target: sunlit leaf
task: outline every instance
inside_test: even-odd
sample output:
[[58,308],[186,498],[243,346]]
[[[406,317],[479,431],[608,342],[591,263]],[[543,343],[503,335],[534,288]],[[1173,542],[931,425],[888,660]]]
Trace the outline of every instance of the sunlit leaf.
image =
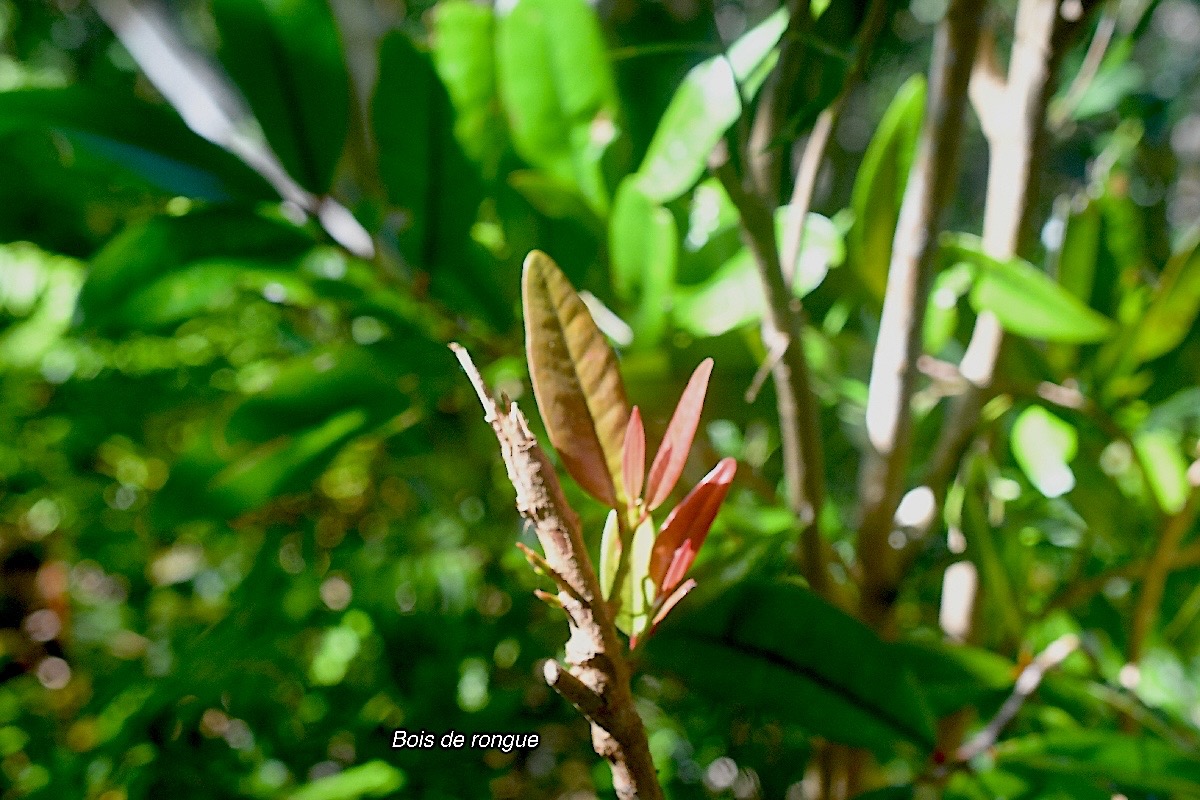
[[463,0],[449,0],[438,3],[432,10],[431,46],[434,65],[455,109],[454,133],[460,145],[475,161],[493,170],[505,144],[505,126],[498,99],[494,48],[495,14],[491,6]]
[[677,405],[649,471],[646,486],[647,509],[654,510],[663,503],[673,489],[681,474],[689,453],[703,407],[709,379],[713,366],[712,358],[708,358],[701,362],[693,373]]
[[671,212],[645,195],[634,178],[629,177],[622,182],[617,193],[609,225],[609,245],[614,287],[626,300],[639,296],[637,316],[634,320],[634,327],[643,344],[654,344],[664,331],[676,275],[679,246],[677,225]]
[[916,75],[907,80],[899,89],[885,112],[861,162],[854,184],[851,203],[855,218],[847,237],[849,262],[874,298],[881,302],[884,295],[894,235],[905,188],[923,118],[926,91],[924,76]]
[[1017,335],[1057,342],[1078,343],[1096,342],[1108,338],[1113,330],[1112,322],[1086,305],[1034,266],[1019,257],[1000,262],[984,253],[979,238],[962,234],[944,236],[943,246],[950,257],[973,264],[977,271],[969,300],[976,311],[991,311],[998,319],[1005,330]]
[[1046,497],[1059,497],[1075,487],[1075,477],[1069,465],[1077,451],[1077,434],[1073,426],[1039,406],[1030,406],[1019,415],[1013,424],[1011,442],[1015,459],[1032,484]]
[[726,457],[693,489],[667,517],[655,542],[649,568],[650,577],[658,587],[659,595],[669,595],[681,581],[695,559],[727,494],[737,469],[736,459]]
[[661,203],[672,201],[694,186],[707,169],[708,160],[718,141],[741,115],[744,101],[752,99],[766,75],[761,67],[771,62],[775,47],[787,26],[786,9],[780,9],[731,45],[727,54],[711,58],[694,67],[687,75],[662,116],[637,175],[638,184],[647,197]]
[[406,782],[406,776],[402,771],[383,760],[376,759],[309,782],[288,795],[288,800],[355,800],[366,797],[384,797],[392,795],[402,789]]
[[1175,514],[1183,508],[1191,489],[1187,476],[1188,463],[1183,457],[1179,436],[1164,430],[1147,430],[1134,435],[1133,444],[1147,470],[1146,477],[1150,488],[1163,511],[1169,514]]
[[1149,304],[1133,335],[1132,350],[1134,358],[1140,363],[1159,357],[1176,348],[1193,329],[1200,311],[1200,234],[1194,235],[1186,246],[1172,256],[1160,277]]
[[616,137],[619,108],[614,80],[602,32],[595,11],[583,0],[516,0],[502,5],[497,20],[496,59],[500,95],[510,128],[514,148],[526,162],[549,173],[554,179],[577,188],[592,210],[601,216],[607,215],[610,199],[601,169],[602,154]]
[[1021,767],[1052,774],[1066,774],[1084,777],[1106,788],[1143,792],[1164,792],[1176,796],[1193,796],[1200,781],[1200,761],[1192,754],[1145,734],[1127,735],[1111,731],[1084,728],[1080,730],[1058,731],[1029,735],[1001,743],[996,750],[997,765],[1010,769]]
[[614,584],[619,565],[619,561],[622,550],[619,527],[618,510],[613,508],[607,515],[601,539],[600,552],[599,575],[603,597],[607,599],[611,597]]
[[615,355],[568,279],[548,256],[535,250],[525,260],[522,283],[527,355],[535,397],[550,439],[571,476],[598,500],[614,508],[624,495],[621,485],[622,446],[630,412]]
[[628,569],[620,589],[622,601],[616,621],[618,628],[629,636],[634,643],[646,628],[649,622],[649,615],[656,592],[656,588],[649,575],[649,566],[655,538],[654,521],[647,516],[637,527],[633,535],[628,558]]
[[678,676],[691,691],[712,702],[743,707],[784,719],[833,741],[871,748],[882,753],[892,753],[897,740],[909,741],[928,753],[934,746],[933,721],[912,678],[891,645],[880,640],[867,626],[797,584],[751,581],[723,591],[707,602],[696,602],[697,592],[679,606],[646,644],[647,658],[656,669]]

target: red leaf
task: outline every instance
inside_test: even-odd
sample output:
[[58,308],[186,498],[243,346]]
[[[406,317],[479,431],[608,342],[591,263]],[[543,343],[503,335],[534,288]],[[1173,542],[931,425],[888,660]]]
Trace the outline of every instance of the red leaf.
[[713,359],[707,358],[696,368],[681,396],[650,470],[646,488],[647,510],[654,510],[667,498],[681,475],[692,444],[703,406],[708,383],[713,366]]
[[630,637],[630,648],[635,649],[639,641],[650,636],[661,622],[673,608],[680,601],[697,585],[695,580],[689,579],[675,590],[659,607],[655,615],[644,632],[642,637]]
[[645,434],[639,408],[635,405],[631,412],[625,435],[623,447],[622,466],[623,481],[628,503],[632,508],[640,498],[645,477]]
[[687,495],[666,519],[656,540],[650,561],[649,576],[658,588],[659,596],[668,595],[682,579],[693,562],[727,493],[736,472],[736,459],[725,458]]

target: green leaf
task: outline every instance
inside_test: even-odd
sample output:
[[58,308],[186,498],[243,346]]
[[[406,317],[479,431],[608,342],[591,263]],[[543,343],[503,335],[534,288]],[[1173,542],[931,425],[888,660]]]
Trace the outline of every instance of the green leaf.
[[1188,243],[1171,257],[1162,273],[1144,315],[1136,324],[1131,347],[1133,356],[1139,364],[1166,354],[1180,345],[1192,330],[1200,313],[1200,234],[1193,234]]
[[751,581],[729,589],[705,604],[686,599],[648,642],[646,655],[661,670],[677,675],[693,691],[702,693],[714,702],[764,711],[834,741],[870,748],[880,753],[893,753],[897,740],[909,741],[928,753],[934,746],[933,722],[914,681],[899,660],[896,650],[857,620],[802,587],[789,583]]
[[934,715],[941,718],[969,704],[978,709],[991,704],[989,700],[999,701],[1011,690],[1015,673],[1013,664],[1000,656],[985,650],[941,641],[910,641],[897,644],[903,661],[915,677]]
[[847,236],[849,262],[873,297],[881,303],[885,291],[893,241],[902,201],[923,118],[926,89],[924,76],[914,75],[902,85],[888,107],[865,153],[853,186],[851,204],[854,214],[854,222]]
[[1138,453],[1140,462],[1146,466],[1149,487],[1163,511],[1169,514],[1178,513],[1184,506],[1191,489],[1187,476],[1188,465],[1183,456],[1179,435],[1163,430],[1149,430],[1140,432],[1134,437],[1133,444]]
[[345,409],[360,407],[376,421],[403,412],[412,402],[395,387],[403,365],[380,357],[365,347],[342,346],[311,353],[282,363],[267,387],[243,400],[234,410],[226,423],[225,434],[230,443],[261,442],[318,424]]
[[787,26],[786,9],[780,9],[732,44],[726,54],[711,58],[694,67],[685,77],[662,116],[637,174],[638,183],[647,198],[662,203],[670,202],[694,186],[707,169],[708,160],[715,146],[742,113],[743,103],[753,98],[764,79],[776,45]]
[[490,6],[464,0],[445,0],[433,8],[432,15],[432,57],[437,73],[446,89],[455,112],[454,134],[462,149],[489,174],[495,170],[506,142],[505,122],[500,112],[497,86],[495,48],[496,24],[494,11]]
[[624,499],[621,476],[623,440],[630,412],[615,354],[573,287],[557,265],[545,254],[535,250],[525,260],[522,285],[526,336],[526,351],[535,397],[549,437],[569,473],[591,495],[612,508]]
[[1069,465],[1077,453],[1078,437],[1075,427],[1039,406],[1030,406],[1023,411],[1014,422],[1011,435],[1011,442],[1014,458],[1035,488],[1048,498],[1060,497],[1075,487],[1075,477]]
[[354,408],[343,412],[314,427],[290,437],[283,437],[253,450],[216,475],[209,488],[215,511],[236,514],[259,507],[270,500],[281,495],[307,489],[344,445],[366,425],[369,417],[364,409]]
[[1200,761],[1168,744],[1145,735],[1131,736],[1104,730],[1079,730],[1034,734],[1000,743],[996,749],[996,765],[1010,770],[1019,767],[1052,774],[1081,776],[1106,787],[1147,792],[1177,792],[1184,796],[1195,796],[1200,780]]
[[[729,331],[760,320],[765,310],[765,299],[754,256],[743,246],[705,282],[696,287],[678,288],[673,308],[676,325],[695,336],[719,336]],[[811,212],[806,219],[803,249],[797,261],[793,290],[797,297],[804,297],[823,281],[830,267],[840,264],[845,254],[844,245],[835,225],[829,219]],[[790,212],[790,205],[777,210],[776,227],[781,230]]]
[[977,312],[988,311],[994,313],[1005,330],[1016,335],[1058,342],[1077,343],[1097,342],[1109,337],[1113,330],[1112,322],[1086,305],[1028,262],[1018,258],[1000,261],[986,254],[978,237],[961,234],[951,234],[943,237],[943,247],[952,258],[972,264],[976,269],[975,283],[970,296],[971,305]]
[[131,95],[80,86],[50,89],[30,89],[0,92],[0,138],[21,131],[51,130],[65,137],[71,144],[130,170],[170,194],[219,201],[233,199],[269,200],[277,197],[270,187],[238,159],[192,132],[170,107],[150,104]]
[[969,292],[973,281],[973,271],[970,265],[959,263],[941,271],[936,275],[929,297],[923,328],[924,349],[928,353],[936,355],[953,340],[959,320],[958,305],[961,298]]
[[616,622],[619,629],[635,640],[642,634],[649,622],[649,612],[656,595],[656,587],[649,575],[650,562],[655,539],[655,524],[648,515],[634,531],[629,553],[628,570],[620,589],[622,601]]
[[607,217],[610,198],[601,167],[602,155],[618,134],[619,101],[602,31],[593,8],[582,0],[520,0],[504,6],[497,19],[496,60],[500,94],[515,150],[526,161],[559,181],[575,186],[596,214]]
[[633,177],[628,177],[619,186],[609,224],[609,248],[614,287],[623,298],[632,299],[640,293],[638,311],[633,323],[635,333],[644,344],[655,344],[664,332],[674,286],[679,254],[679,236],[674,216],[666,208],[647,197]]
[[[139,300],[140,293],[150,291],[154,283],[185,267],[221,258],[226,264],[252,262],[258,267],[294,268],[300,257],[315,244],[306,232],[286,222],[234,209],[212,208],[178,217],[158,217],[129,228],[111,240],[93,259],[78,301],[86,325],[102,328],[112,327],[114,323],[137,324],[140,313],[146,313],[149,326],[165,312]],[[182,291],[180,310],[192,304],[185,281],[178,289],[165,289],[167,296],[159,295],[157,299],[174,298],[176,291]],[[196,274],[195,279],[202,283],[204,274]]]
[[391,795],[403,788],[406,782],[406,776],[402,771],[383,760],[376,759],[309,782],[289,795],[289,800],[356,800],[363,797],[383,797]]
[[621,546],[618,515],[618,509],[611,509],[607,515],[603,530],[600,549],[599,575],[603,597],[607,600],[611,597],[614,583],[619,566],[619,561],[621,553]]
[[328,3],[323,0],[213,0],[213,13],[221,40],[217,56],[247,99],[267,139],[287,171],[304,187],[318,194],[328,192],[347,137],[350,115],[350,83],[336,26]]

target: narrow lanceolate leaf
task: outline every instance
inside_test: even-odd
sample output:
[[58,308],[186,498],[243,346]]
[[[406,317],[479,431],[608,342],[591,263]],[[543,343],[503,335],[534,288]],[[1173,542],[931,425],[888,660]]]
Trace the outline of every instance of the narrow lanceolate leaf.
[[621,551],[621,545],[618,516],[618,511],[614,509],[608,513],[603,530],[600,553],[600,576],[602,595],[606,600],[611,597],[618,568]]
[[1200,236],[1193,235],[1189,243],[1169,260],[1144,316],[1133,335],[1132,351],[1139,364],[1161,356],[1176,348],[1188,335],[1200,314]]
[[631,506],[640,498],[645,476],[645,432],[638,407],[634,406],[630,415],[624,439],[622,468],[623,480],[628,502]]
[[632,642],[636,644],[636,639],[647,627],[649,614],[655,594],[655,586],[649,576],[649,565],[654,544],[654,523],[648,516],[637,528],[633,535],[629,553],[628,571],[621,587],[621,605],[616,621],[618,628],[630,636]]
[[650,470],[646,488],[647,508],[652,510],[661,505],[670,494],[682,472],[693,440],[703,406],[709,378],[714,363],[710,358],[704,360],[695,370],[679,401]]
[[534,394],[551,442],[569,473],[585,490],[605,504],[615,507],[624,495],[621,486],[622,445],[630,412],[614,353],[572,285],[550,257],[535,250],[524,260],[523,293],[527,355]]
[[679,583],[693,562],[710,529],[718,510],[726,495],[736,472],[736,459],[724,458],[668,516],[655,543],[649,566],[649,575],[659,590],[659,595],[669,594]]

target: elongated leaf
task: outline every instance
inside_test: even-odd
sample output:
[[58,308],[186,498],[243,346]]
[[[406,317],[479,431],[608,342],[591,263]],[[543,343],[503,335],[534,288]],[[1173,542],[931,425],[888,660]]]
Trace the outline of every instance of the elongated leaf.
[[169,108],[140,100],[131,94],[101,91],[95,87],[75,86],[51,89],[28,89],[0,92],[0,137],[24,130],[53,130],[80,148],[133,171],[164,190],[178,195],[219,201],[231,199],[268,200],[276,196],[269,186],[234,156],[198,136]]
[[350,82],[331,9],[324,0],[213,0],[213,12],[221,38],[219,58],[250,104],[269,142],[288,172],[310,191],[324,194],[329,188],[346,140],[349,124]]
[[536,400],[551,441],[569,473],[584,489],[606,505],[616,507],[619,498],[625,498],[621,480],[623,440],[630,412],[615,355],[567,278],[548,255],[535,250],[524,260],[523,291],[527,357]]
[[602,154],[617,134],[618,105],[615,84],[603,36],[594,10],[583,0],[518,0],[503,5],[497,21],[496,58],[500,95],[508,119],[514,148],[526,162],[545,171],[561,182],[575,186],[597,214],[606,216],[610,200],[600,167]]
[[1165,430],[1150,430],[1140,432],[1135,436],[1133,442],[1142,463],[1146,465],[1148,483],[1161,508],[1168,514],[1175,514],[1182,509],[1191,490],[1187,475],[1188,465],[1183,456],[1178,435]]
[[1009,769],[1022,767],[1045,773],[1082,776],[1108,788],[1152,792],[1181,793],[1173,796],[1195,796],[1200,782],[1200,760],[1168,744],[1145,735],[1131,736],[1111,731],[1085,729],[1035,734],[1001,743],[996,750],[997,765]]
[[640,499],[645,477],[645,432],[638,407],[634,406],[631,412],[624,439],[622,469],[623,479],[628,501],[631,505]]
[[716,144],[742,113],[743,101],[752,99],[765,77],[764,66],[770,61],[776,45],[787,26],[786,9],[780,9],[734,43],[727,54],[711,58],[694,67],[687,75],[663,114],[638,172],[637,182],[647,197],[661,203],[672,201],[694,186],[707,169],[708,158]]
[[496,167],[506,140],[505,123],[500,113],[495,65],[495,15],[491,6],[463,0],[447,0],[436,5],[432,12],[432,57],[438,74],[447,91],[455,112],[454,134],[459,144],[467,154],[489,173]]
[[619,187],[609,224],[609,245],[614,287],[623,298],[630,299],[639,296],[638,309],[633,325],[641,344],[654,344],[664,331],[675,281],[679,254],[679,236],[674,216],[668,209],[646,197],[633,177],[627,177]]
[[286,222],[239,210],[212,208],[177,217],[159,217],[129,228],[113,239],[94,258],[78,300],[78,308],[88,326],[105,327],[120,321],[127,303],[160,278],[187,265],[216,258],[257,262],[258,267],[272,263],[281,267],[294,267],[303,253],[312,247],[313,241],[306,232]]
[[603,530],[600,549],[599,575],[603,597],[607,599],[611,597],[614,584],[619,565],[619,561],[622,550],[619,531],[618,510],[613,509],[608,512]]
[[1143,318],[1138,322],[1133,338],[1132,353],[1139,364],[1170,352],[1182,342],[1193,328],[1200,313],[1200,235],[1194,235],[1187,245],[1169,259]]
[[924,76],[917,75],[908,79],[899,89],[887,109],[865,153],[853,186],[851,206],[856,216],[847,237],[849,261],[871,295],[881,303],[884,294],[893,241],[901,204],[923,117],[926,90]]
[[655,542],[649,566],[650,577],[657,587],[659,597],[671,594],[683,578],[699,552],[736,473],[737,464],[734,458],[725,458],[703,479],[667,517]]
[[302,786],[288,796],[288,800],[358,800],[365,797],[383,797],[393,795],[401,789],[407,781],[404,773],[384,760],[376,759],[312,781]]
[[676,609],[647,643],[647,658],[659,669],[679,676],[691,690],[722,704],[761,711],[835,741],[871,748],[880,753],[892,752],[897,738],[911,742],[927,752],[934,747],[933,721],[911,676],[899,661],[896,651],[866,626],[797,584],[751,581],[725,591],[708,603],[695,603],[696,593]]
[[1011,441],[1014,458],[1032,484],[1045,496],[1051,498],[1059,497],[1074,488],[1076,480],[1069,463],[1076,456],[1078,437],[1073,426],[1039,406],[1030,406],[1019,415],[1013,425]]
[[1057,342],[1078,343],[1096,342],[1108,338],[1113,330],[1112,322],[1086,305],[1031,264],[1017,257],[1003,263],[986,254],[978,237],[959,234],[944,236],[943,246],[953,258],[973,264],[977,270],[970,300],[976,311],[990,311],[996,315],[1004,329],[1017,335]]
[[627,574],[620,588],[622,600],[616,623],[619,629],[631,637],[631,646],[636,646],[636,641],[649,624],[649,614],[656,592],[654,584],[649,576],[649,565],[654,544],[654,522],[647,516],[634,531],[630,548]]
[[712,358],[706,358],[694,371],[676,407],[650,469],[646,487],[647,506],[651,511],[661,505],[673,489],[681,474],[691,447],[702,410],[713,363]]

